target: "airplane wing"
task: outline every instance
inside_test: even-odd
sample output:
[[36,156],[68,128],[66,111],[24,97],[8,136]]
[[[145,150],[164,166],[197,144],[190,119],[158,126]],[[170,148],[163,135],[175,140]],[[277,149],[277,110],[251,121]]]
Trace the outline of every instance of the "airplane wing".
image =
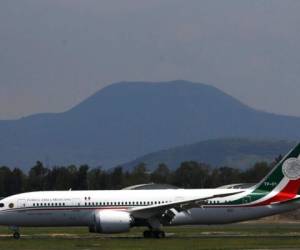
[[141,218],[145,219],[150,218],[155,216],[159,217],[162,216],[172,209],[174,209],[178,212],[187,211],[188,209],[200,207],[206,204],[207,204],[207,200],[217,198],[221,198],[237,194],[244,192],[245,191],[239,191],[237,192],[227,193],[204,197],[193,199],[184,199],[169,203],[159,204],[143,207],[136,207],[129,210],[130,214],[136,218]]

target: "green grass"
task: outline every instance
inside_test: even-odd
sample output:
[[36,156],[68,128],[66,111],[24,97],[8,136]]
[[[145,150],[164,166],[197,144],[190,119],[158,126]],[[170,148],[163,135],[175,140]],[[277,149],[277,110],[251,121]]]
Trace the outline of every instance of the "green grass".
[[169,236],[165,239],[143,239],[141,236],[143,229],[133,229],[129,234],[111,235],[107,235],[89,234],[85,228],[25,228],[21,230],[22,235],[22,239],[18,240],[11,239],[10,232],[7,228],[0,227],[0,249],[27,250],[56,250],[83,249],[87,250],[99,249],[106,250],[123,249],[138,250],[149,249],[153,250],[164,249],[169,250],[185,249],[189,250],[198,249],[226,249],[230,250],[239,249],[300,249],[300,224],[287,224],[281,223],[277,224],[249,223],[223,226],[207,226],[164,228]]

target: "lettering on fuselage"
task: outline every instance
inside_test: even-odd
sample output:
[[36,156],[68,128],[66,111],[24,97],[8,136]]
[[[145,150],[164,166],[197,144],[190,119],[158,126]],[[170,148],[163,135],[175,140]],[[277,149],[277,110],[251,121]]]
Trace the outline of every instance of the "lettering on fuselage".
[[264,186],[268,187],[272,186],[270,187],[274,187],[278,184],[275,182],[264,182]]
[[68,198],[43,198],[41,199],[27,199],[27,202],[65,202],[72,201],[72,199]]

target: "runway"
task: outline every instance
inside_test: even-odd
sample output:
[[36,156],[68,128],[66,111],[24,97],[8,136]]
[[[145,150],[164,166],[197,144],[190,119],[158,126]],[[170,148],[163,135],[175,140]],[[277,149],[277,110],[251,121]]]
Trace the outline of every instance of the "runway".
[[98,249],[105,250],[113,250],[118,249],[127,250],[158,250],[162,249],[167,250],[179,250],[186,249],[190,250],[215,249],[221,250],[254,249],[258,250],[265,249],[282,249],[286,250],[299,249],[300,243],[300,224],[296,223],[251,223],[247,224],[240,224],[217,226],[203,226],[164,228],[166,233],[166,239],[145,239],[141,236],[144,229],[133,229],[130,233],[112,235],[94,234],[89,234],[87,228],[21,228],[21,240],[14,240],[8,229],[4,227],[0,227],[0,249],[29,250],[75,250],[73,249],[88,250]]
[[[240,232],[206,232],[185,234],[183,235],[174,233],[170,233],[166,232],[166,238],[173,239],[199,239],[204,238],[202,239],[213,238],[249,238],[263,239],[270,238],[287,238],[300,237],[300,232],[292,232],[288,233],[272,234],[265,233],[265,234],[258,233],[256,234],[252,234]],[[48,234],[42,233],[38,233],[34,234],[22,234],[22,239],[64,239],[68,240],[77,239],[121,239],[119,240],[126,239],[144,239],[142,234],[138,234],[134,233],[130,234],[118,234],[114,235],[96,234],[82,234],[60,233],[52,233]],[[10,234],[0,234],[0,239],[10,238],[13,236]]]

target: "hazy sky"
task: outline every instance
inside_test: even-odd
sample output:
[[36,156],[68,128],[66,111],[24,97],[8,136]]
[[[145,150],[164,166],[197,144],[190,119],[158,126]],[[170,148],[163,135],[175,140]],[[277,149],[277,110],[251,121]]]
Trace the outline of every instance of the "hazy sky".
[[163,81],[177,79],[184,79],[211,84],[238,98],[253,107],[277,113],[300,115],[300,0],[278,0],[205,0],[27,0],[0,0],[0,119],[11,119],[39,112],[57,112],[66,110],[103,87],[116,81],[129,80]]

